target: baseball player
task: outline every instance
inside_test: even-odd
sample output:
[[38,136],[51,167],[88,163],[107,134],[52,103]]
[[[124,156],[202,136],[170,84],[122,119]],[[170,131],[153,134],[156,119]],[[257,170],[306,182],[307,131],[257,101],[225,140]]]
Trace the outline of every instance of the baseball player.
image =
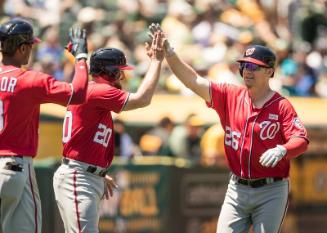
[[[269,87],[269,81],[274,75],[274,68],[276,60],[275,54],[268,48],[260,45],[254,45],[247,47],[242,58],[238,60],[240,73],[243,78],[245,87],[241,87],[225,84],[217,84],[199,76],[192,68],[184,63],[176,54],[165,38],[165,57],[173,73],[189,88],[206,101],[208,107],[213,108],[219,116],[221,124],[225,132],[224,143],[226,158],[231,172],[231,176],[217,225],[217,233],[243,233],[248,232],[251,224],[255,233],[278,233],[287,209],[289,189],[289,177],[290,160],[306,151],[308,142],[307,133],[290,102]],[[161,30],[160,26],[152,24],[149,31],[155,33]]]
[[149,105],[159,78],[161,63],[164,57],[162,39],[161,41],[162,33],[157,33],[154,37],[151,46],[146,45],[147,52],[151,60],[150,66],[141,84],[136,93],[129,93],[121,89],[121,80],[125,79],[124,70],[131,70],[133,68],[126,64],[126,59],[123,52],[114,48],[102,48],[93,52],[90,59],[90,70],[93,80],[89,84],[86,103],[79,105],[69,105],[66,114],[63,127],[63,144],[64,144],[62,164],[55,173],[53,183],[56,199],[65,228],[65,233],[79,233],[83,232],[88,233],[92,233],[99,232],[98,228],[99,216],[99,207],[100,201],[105,194],[108,198],[108,189],[112,196],[112,189],[116,187],[112,179],[107,173],[114,155],[114,147],[113,124],[111,112],[118,112],[131,110]]
[[76,58],[75,71],[75,77],[72,84],[57,81],[49,75],[31,70],[26,70],[21,67],[27,64],[34,44],[40,42],[38,38],[33,36],[33,27],[27,22],[20,19],[13,19],[1,25],[0,30],[1,51],[3,59],[0,68],[0,181],[1,231],[5,233],[41,233],[41,207],[39,194],[32,162],[37,150],[40,104],[50,102],[62,105],[81,103],[85,101],[88,73],[86,62],[87,55],[85,31],[75,28],[71,30],[71,51]]

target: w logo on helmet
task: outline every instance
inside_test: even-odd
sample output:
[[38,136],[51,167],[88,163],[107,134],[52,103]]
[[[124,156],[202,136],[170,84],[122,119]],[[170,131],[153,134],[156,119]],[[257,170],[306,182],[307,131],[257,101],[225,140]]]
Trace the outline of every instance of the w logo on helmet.
[[245,51],[245,56],[249,56],[253,54],[255,50],[255,48],[250,48]]

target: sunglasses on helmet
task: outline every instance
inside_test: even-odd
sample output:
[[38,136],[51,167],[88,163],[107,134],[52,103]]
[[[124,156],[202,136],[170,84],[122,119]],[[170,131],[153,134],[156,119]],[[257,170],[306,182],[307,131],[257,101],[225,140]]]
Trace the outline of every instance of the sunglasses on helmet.
[[241,62],[240,64],[240,68],[243,69],[245,69],[252,72],[254,71],[258,71],[262,68],[266,68],[263,66],[261,66],[253,63],[247,62]]

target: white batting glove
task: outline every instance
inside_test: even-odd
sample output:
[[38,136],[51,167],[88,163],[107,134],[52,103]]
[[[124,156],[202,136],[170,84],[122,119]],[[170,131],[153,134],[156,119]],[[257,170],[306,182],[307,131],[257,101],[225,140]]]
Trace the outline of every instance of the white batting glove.
[[267,167],[275,167],[280,160],[286,155],[287,151],[287,150],[284,146],[280,145],[277,145],[275,148],[269,149],[265,152],[264,152],[260,158],[259,162],[260,162],[262,166]]

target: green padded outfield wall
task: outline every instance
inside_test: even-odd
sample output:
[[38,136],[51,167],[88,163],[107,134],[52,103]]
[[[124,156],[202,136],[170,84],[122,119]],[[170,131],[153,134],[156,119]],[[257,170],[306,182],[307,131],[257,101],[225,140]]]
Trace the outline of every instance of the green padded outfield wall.
[[[119,186],[119,190],[115,191],[113,198],[102,201],[100,213],[101,217],[99,226],[101,233],[193,233],[206,233],[215,232],[216,224],[221,204],[223,200],[228,178],[228,171],[215,168],[190,167],[185,161],[165,157],[158,157],[154,158],[144,158],[140,160],[126,161],[115,160],[111,168],[111,172]],[[52,180],[53,174],[59,163],[54,161],[46,163],[36,163],[36,172],[42,201],[43,213],[43,233],[64,233],[62,224],[54,198],[52,184]]]

